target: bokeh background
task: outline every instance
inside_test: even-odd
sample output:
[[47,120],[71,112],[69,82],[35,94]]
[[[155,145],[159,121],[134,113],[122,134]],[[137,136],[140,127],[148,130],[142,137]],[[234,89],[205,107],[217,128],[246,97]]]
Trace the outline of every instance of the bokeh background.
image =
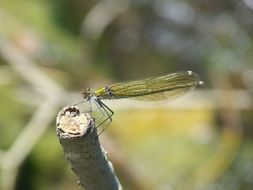
[[10,190],[79,189],[76,177],[69,167],[55,133],[55,117],[59,110],[66,105],[75,103],[81,100],[81,90],[86,87],[94,88],[126,80],[139,79],[184,70],[191,70],[199,74],[205,85],[196,89],[188,95],[170,103],[149,106],[128,101],[110,101],[105,103],[115,111],[112,125],[101,135],[101,143],[105,148],[124,189],[145,190],[253,190],[253,110],[252,103],[253,81],[253,0],[197,0],[193,1],[179,0],[116,0],[89,1],[79,0],[29,0],[23,1],[1,0],[0,5],[0,190]]

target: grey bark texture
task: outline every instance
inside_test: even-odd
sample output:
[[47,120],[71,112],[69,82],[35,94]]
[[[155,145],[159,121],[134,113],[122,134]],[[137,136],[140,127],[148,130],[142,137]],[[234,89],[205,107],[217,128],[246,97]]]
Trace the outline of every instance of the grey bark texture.
[[67,158],[70,163],[72,169],[79,178],[79,184],[87,190],[123,190],[114,172],[112,164],[108,161],[106,156],[106,152],[100,145],[99,139],[97,136],[97,131],[94,120],[88,113],[81,113],[78,107],[74,106],[66,106],[57,114],[56,129],[57,135],[61,144],[63,148],[65,157]]

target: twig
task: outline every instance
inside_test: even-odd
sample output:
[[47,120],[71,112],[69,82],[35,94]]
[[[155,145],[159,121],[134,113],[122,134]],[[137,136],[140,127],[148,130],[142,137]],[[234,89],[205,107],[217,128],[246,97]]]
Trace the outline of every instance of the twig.
[[60,111],[57,117],[57,134],[61,144],[63,147],[65,156],[69,161],[71,165],[72,169],[76,174],[78,176],[80,185],[87,190],[121,190],[122,188],[114,172],[112,164],[107,160],[106,153],[100,145],[99,139],[97,137],[97,131],[95,125],[94,119],[87,113],[80,113],[78,107],[74,106],[67,106]]

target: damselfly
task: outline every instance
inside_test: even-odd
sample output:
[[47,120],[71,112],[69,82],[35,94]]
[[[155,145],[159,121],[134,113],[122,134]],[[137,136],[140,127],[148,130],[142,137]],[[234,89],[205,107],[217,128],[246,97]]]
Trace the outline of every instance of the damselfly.
[[152,102],[161,102],[170,101],[178,98],[184,95],[195,88],[196,86],[204,84],[199,79],[199,75],[191,71],[185,71],[181,72],[178,72],[156,77],[146,79],[114,84],[110,86],[99,88],[93,91],[88,88],[82,91],[83,98],[91,103],[92,100],[105,116],[106,114],[108,118],[104,119],[99,125],[98,123],[97,128],[108,120],[110,121],[104,128],[100,134],[101,134],[106,127],[112,122],[112,116],[114,113],[107,105],[102,102],[102,100],[109,99],[116,99],[129,98],[134,99],[139,101]]

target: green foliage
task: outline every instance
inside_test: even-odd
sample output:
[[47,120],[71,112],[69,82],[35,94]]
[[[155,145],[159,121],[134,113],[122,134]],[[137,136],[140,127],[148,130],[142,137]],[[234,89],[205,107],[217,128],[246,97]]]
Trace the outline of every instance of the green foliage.
[[[219,114],[217,109],[172,110],[159,108],[153,109],[122,111],[117,110],[112,124],[105,133],[110,133],[130,161],[131,169],[152,189],[208,189],[251,190],[253,185],[252,172],[253,167],[252,146],[252,105],[246,101],[245,94],[252,100],[252,81],[253,42],[252,25],[253,15],[251,1],[168,1],[164,0],[148,1],[130,1],[130,7],[114,17],[103,29],[101,34],[93,39],[94,28],[89,35],[87,28],[81,26],[100,1],[67,0],[57,1],[49,1],[33,0],[19,1],[1,0],[0,17],[0,48],[4,39],[13,44],[41,71],[49,78],[65,89],[79,91],[81,99],[81,89],[85,87],[97,87],[111,84],[117,81],[144,78],[181,70],[192,70],[201,75],[201,80],[205,81],[205,88],[211,87],[229,89],[233,87],[246,93],[235,103],[242,104],[247,111],[242,112],[240,124],[245,132],[245,136],[229,131],[233,126],[224,126],[222,122],[216,121],[215,117]],[[7,150],[17,138],[44,99],[29,83],[22,78],[1,52],[0,57],[0,144],[1,150]],[[41,138],[21,168],[17,180],[16,189],[77,189],[76,180],[63,156],[63,152],[55,135],[55,124],[52,120],[50,128]],[[109,15],[101,15],[104,11],[99,11],[97,19],[103,21]],[[218,104],[216,99],[210,107],[215,108]],[[128,184],[128,178],[120,180]],[[222,113],[228,109],[222,107]],[[36,89],[44,90],[39,85]],[[66,94],[67,100],[71,95]],[[31,71],[27,70],[27,76]],[[116,168],[117,172],[122,169]]]

